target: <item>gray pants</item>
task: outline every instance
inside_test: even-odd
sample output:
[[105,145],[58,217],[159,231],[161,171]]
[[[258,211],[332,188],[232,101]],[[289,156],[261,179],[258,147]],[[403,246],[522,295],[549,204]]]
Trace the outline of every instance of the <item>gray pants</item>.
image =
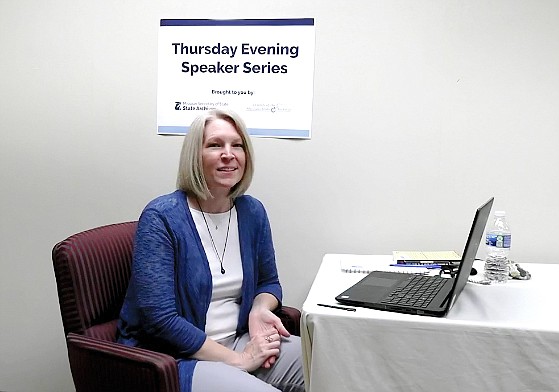
[[[301,342],[299,337],[293,336],[282,339],[279,356],[270,369],[260,368],[250,373],[220,362],[198,361],[193,375],[192,392],[276,392],[280,391],[287,392],[304,392],[304,383],[301,354]],[[248,333],[222,344],[236,351],[243,351],[249,340]]]

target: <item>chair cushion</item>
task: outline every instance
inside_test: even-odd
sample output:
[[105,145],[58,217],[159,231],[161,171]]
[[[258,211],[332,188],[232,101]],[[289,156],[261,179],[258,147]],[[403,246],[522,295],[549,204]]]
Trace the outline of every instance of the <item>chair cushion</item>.
[[116,336],[118,319],[115,319],[108,322],[92,326],[92,327],[88,328],[84,331],[84,335],[95,338],[101,340],[116,342]]

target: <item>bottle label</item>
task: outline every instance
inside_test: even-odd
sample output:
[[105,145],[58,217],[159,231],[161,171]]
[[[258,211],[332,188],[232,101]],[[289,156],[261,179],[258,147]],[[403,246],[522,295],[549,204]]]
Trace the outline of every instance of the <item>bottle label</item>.
[[509,234],[501,235],[503,234],[487,234],[486,237],[486,245],[495,247],[500,248],[510,248],[511,242],[511,235]]

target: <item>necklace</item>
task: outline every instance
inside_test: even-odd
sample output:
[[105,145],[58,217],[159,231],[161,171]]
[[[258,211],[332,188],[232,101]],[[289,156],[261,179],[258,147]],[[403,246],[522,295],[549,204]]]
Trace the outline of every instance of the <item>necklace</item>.
[[203,210],[197,197],[196,201],[201,212],[211,240],[212,246],[217,257],[220,263],[221,269],[221,274],[225,274],[225,270],[223,265],[224,255],[226,250],[229,232],[232,211],[233,205],[229,210],[229,216],[226,236],[223,251],[221,257],[220,256],[215,243]]

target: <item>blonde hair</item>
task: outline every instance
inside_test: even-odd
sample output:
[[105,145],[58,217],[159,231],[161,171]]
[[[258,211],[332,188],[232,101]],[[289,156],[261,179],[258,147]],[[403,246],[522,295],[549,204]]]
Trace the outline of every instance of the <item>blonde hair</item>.
[[253,148],[244,122],[239,115],[230,110],[216,109],[201,115],[194,119],[187,134],[185,135],[180,156],[177,178],[177,188],[204,200],[213,197],[207,185],[203,170],[202,157],[202,151],[204,139],[204,132],[207,125],[214,120],[221,119],[227,121],[233,125],[241,137],[246,158],[244,174],[240,181],[231,188],[229,196],[234,198],[244,194],[251,184],[254,168]]

